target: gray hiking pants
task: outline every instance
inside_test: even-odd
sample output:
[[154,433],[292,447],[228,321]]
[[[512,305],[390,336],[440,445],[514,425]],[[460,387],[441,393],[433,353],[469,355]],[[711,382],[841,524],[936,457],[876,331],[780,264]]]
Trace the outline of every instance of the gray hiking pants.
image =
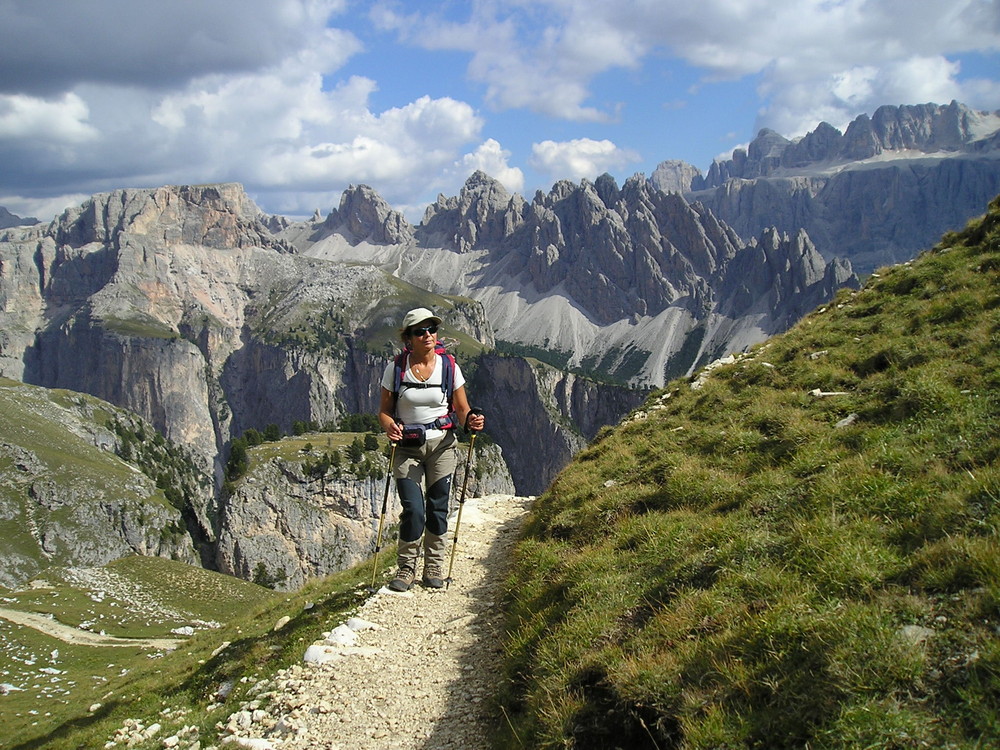
[[402,507],[400,518],[399,537],[401,541],[410,542],[420,539],[426,529],[430,534],[443,535],[447,532],[451,478],[457,466],[457,437],[454,430],[449,430],[443,437],[427,441],[424,445],[418,448],[400,447],[396,449],[393,473]]

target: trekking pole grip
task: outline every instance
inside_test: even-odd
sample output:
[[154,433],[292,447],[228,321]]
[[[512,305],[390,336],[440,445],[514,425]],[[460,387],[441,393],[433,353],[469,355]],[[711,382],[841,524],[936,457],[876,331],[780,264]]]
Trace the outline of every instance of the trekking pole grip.
[[467,414],[464,426],[464,430],[467,434],[470,432],[468,424],[469,422],[469,418],[475,415],[484,415],[484,411],[480,408],[472,407]]

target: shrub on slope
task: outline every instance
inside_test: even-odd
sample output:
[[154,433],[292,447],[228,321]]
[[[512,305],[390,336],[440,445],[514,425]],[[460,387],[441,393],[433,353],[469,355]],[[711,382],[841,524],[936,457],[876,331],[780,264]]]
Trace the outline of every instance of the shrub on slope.
[[1000,428],[1000,198],[985,215],[916,260],[875,274],[861,291],[847,291],[784,334],[709,374],[698,387],[676,380],[618,427],[604,432],[566,468],[536,504],[509,583],[508,683],[505,698],[506,746],[600,748],[984,747],[1000,745]]

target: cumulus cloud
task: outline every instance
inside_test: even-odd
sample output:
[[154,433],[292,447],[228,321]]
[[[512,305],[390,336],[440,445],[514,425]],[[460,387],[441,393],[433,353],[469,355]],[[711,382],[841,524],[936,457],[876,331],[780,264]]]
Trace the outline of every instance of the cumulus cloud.
[[399,16],[383,6],[378,17],[385,28],[395,29],[406,41],[433,49],[456,49],[470,52],[469,77],[486,86],[488,101],[498,108],[527,108],[542,114],[579,121],[609,121],[616,113],[590,104],[592,82],[603,72],[637,67],[657,55],[675,56],[701,71],[705,83],[760,75],[763,104],[760,125],[779,128],[786,123],[812,122],[816,113],[850,118],[885,103],[945,102],[961,97],[974,106],[997,92],[983,80],[963,86],[947,56],[972,50],[993,51],[1000,49],[1000,17],[995,3],[982,0],[811,0],[704,0],[696,4],[620,0],[610,4],[601,0],[538,0],[511,4],[497,0],[481,0],[471,5],[467,20],[447,22],[434,11]]
[[481,170],[498,181],[510,192],[521,192],[524,187],[524,175],[522,169],[509,165],[510,152],[502,148],[499,142],[491,138],[482,143],[474,152],[464,155],[457,166],[457,174],[464,179],[477,170]]
[[51,101],[21,94],[0,95],[0,139],[24,139],[48,141],[54,144],[75,144],[93,140],[98,136],[96,129],[88,123],[89,110],[85,102],[78,95],[67,93]]
[[[25,200],[44,191],[78,195],[131,186],[224,181],[240,181],[265,208],[303,215],[325,207],[350,183],[368,182],[390,200],[406,200],[426,188],[427,176],[447,171],[467,148],[478,141],[483,122],[470,105],[449,97],[420,97],[408,103],[378,111],[370,104],[378,83],[356,74],[330,86],[330,77],[363,48],[353,33],[326,26],[343,3],[326,0],[220,0],[209,5],[184,2],[166,6],[153,0],[97,0],[87,6],[55,0],[54,30],[44,28],[38,3],[16,1],[0,4],[0,19],[12,22],[0,32],[2,43],[19,28],[31,44],[46,45],[61,28],[70,40],[40,72],[26,69],[27,49],[0,43],[0,81],[0,164],[0,190]],[[109,28],[117,28],[117,39],[109,38]],[[120,12],[120,24],[107,23]]]
[[[405,41],[432,50],[450,49],[470,53],[468,72],[471,79],[485,86],[487,103],[499,109],[527,108],[555,117],[581,121],[607,121],[610,115],[584,103],[589,95],[587,84],[593,76],[614,65],[630,66],[636,64],[641,56],[635,47],[617,34],[606,36],[607,26],[599,21],[590,22],[586,13],[577,13],[571,3],[566,14],[560,9],[550,15],[545,3],[523,3],[510,6],[500,3],[480,2],[474,4],[468,21],[453,21],[434,10],[401,14],[388,4],[378,5],[372,15],[381,28],[394,31]],[[547,17],[551,24],[538,26],[538,14]]]
[[595,140],[584,138],[561,142],[548,140],[533,144],[531,162],[532,166],[556,179],[565,178],[576,180],[584,178],[594,179],[602,174],[625,166],[638,160],[638,155],[628,150],[621,149],[609,140]]
[[[795,137],[824,120],[838,127],[882,104],[962,101],[974,107],[996,109],[1000,94],[997,76],[971,80],[955,57],[972,49],[991,54],[1000,48],[1000,16],[992,0],[703,0],[695,5],[644,0],[475,0],[469,4],[373,2],[364,16],[347,0],[90,0],[0,0],[0,193],[17,206],[52,205],[67,197],[124,187],[189,182],[240,181],[266,210],[299,215],[328,210],[348,183],[368,183],[393,205],[417,206],[436,191],[454,193],[472,170],[482,169],[516,192],[540,175],[578,180],[621,169],[639,159],[616,126],[634,116],[628,105],[616,100],[612,74],[625,72],[644,82],[666,80],[664,69],[679,62],[698,79],[686,91],[651,85],[643,126],[656,133],[656,117],[685,105],[684,96],[709,97],[714,81],[753,79],[761,126]],[[461,63],[466,78],[457,85],[414,70],[399,71],[411,88],[398,89],[366,67],[394,41]],[[529,159],[518,164],[533,137],[524,132],[485,141],[481,132],[497,110],[524,110],[548,130],[563,139],[535,142]]]

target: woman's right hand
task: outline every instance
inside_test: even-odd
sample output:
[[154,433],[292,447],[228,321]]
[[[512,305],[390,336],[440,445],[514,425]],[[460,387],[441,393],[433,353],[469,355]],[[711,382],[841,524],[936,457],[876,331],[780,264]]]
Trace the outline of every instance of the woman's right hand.
[[395,443],[402,439],[402,430],[401,425],[394,421],[393,420],[386,428],[385,432],[390,442]]

